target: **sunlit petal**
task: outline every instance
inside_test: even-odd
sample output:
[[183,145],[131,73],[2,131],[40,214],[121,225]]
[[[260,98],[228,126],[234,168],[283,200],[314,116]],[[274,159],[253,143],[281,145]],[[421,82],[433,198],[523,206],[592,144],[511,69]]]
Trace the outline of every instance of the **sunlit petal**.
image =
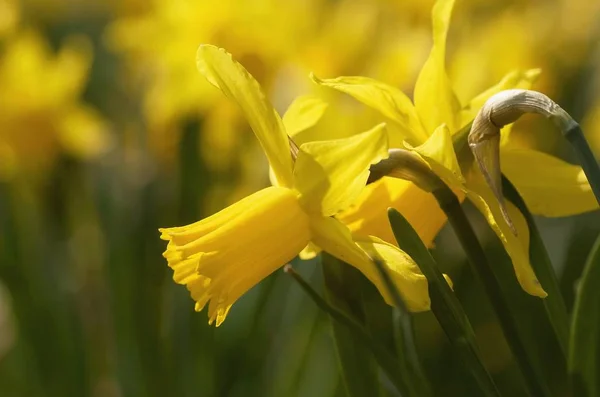
[[415,108],[409,98],[401,91],[394,87],[370,78],[357,76],[340,77],[332,79],[319,79],[313,76],[313,80],[318,84],[329,87],[348,94],[368,106],[378,111],[391,121],[397,124],[398,136],[390,138],[391,146],[395,146],[395,141],[402,142],[400,141],[405,140],[414,145],[418,145],[425,140],[427,136],[419,119]]
[[290,153],[288,139],[281,119],[271,104],[265,96],[256,80],[250,75],[244,67],[232,59],[232,55],[220,48],[210,45],[201,45],[197,52],[197,66],[200,73],[204,75],[209,82],[218,88],[228,97],[238,103],[252,129],[260,142],[280,185],[288,187],[292,187],[292,159]]
[[346,138],[326,141],[309,142],[302,145],[295,164],[294,173],[295,187],[301,194],[301,201],[305,209],[310,212],[330,216],[349,206],[356,198],[365,185],[369,174],[369,165],[387,157],[387,134],[385,130],[385,125],[381,124],[369,131]]
[[469,186],[471,190],[467,191],[467,196],[485,217],[488,223],[493,229],[503,244],[512,261],[516,276],[522,288],[529,294],[540,297],[546,297],[547,295],[534,273],[529,260],[529,231],[526,221],[523,216],[513,204],[506,200],[506,207],[517,232],[516,236],[505,221],[502,215],[494,194],[486,183],[477,167],[473,167],[469,177]]
[[532,213],[549,217],[555,217],[568,216],[598,209],[598,204],[585,175],[581,167],[567,163],[557,158],[541,152],[523,148],[501,150],[501,166],[502,170],[515,186],[524,199],[528,207]]
[[293,137],[297,134],[314,126],[321,118],[325,112],[329,104],[318,97],[307,95],[296,98],[289,106],[283,117],[283,122],[286,131],[289,136]]
[[366,187],[352,206],[338,215],[338,219],[348,225],[354,235],[366,236],[371,235],[379,237],[389,243],[396,244],[387,216],[387,208],[394,208],[404,215],[427,246],[433,246],[433,240],[446,222],[446,216],[439,206],[433,195],[422,190],[411,182],[394,178],[385,177],[380,180]]
[[[333,218],[323,217],[317,220],[311,220],[311,224],[314,242],[330,254],[343,261],[353,266],[363,273],[377,288],[387,302],[392,304],[391,297],[382,281],[372,260],[362,247],[353,241],[352,235],[347,227]],[[415,311],[429,310],[429,300],[426,280],[410,257],[395,247],[377,239],[364,238],[360,240],[360,245],[374,253],[378,253],[381,258],[385,260],[393,278],[410,308]]]
[[449,186],[455,188],[460,188],[465,182],[454,149],[450,131],[446,125],[443,124],[436,128],[436,129],[426,142],[419,146],[411,149],[420,155],[430,166],[435,173]]
[[[430,309],[430,300],[428,292],[428,285],[427,280],[417,265],[411,257],[397,247],[375,237],[372,236],[367,239],[355,239],[356,243],[374,259],[381,259],[385,264],[408,310],[414,312],[425,311]],[[374,266],[365,266],[360,270],[378,289],[388,304],[393,305],[393,299],[386,287],[377,270]]]
[[464,126],[473,120],[485,102],[493,95],[504,90],[517,88],[522,89],[529,89],[537,79],[541,73],[541,69],[530,69],[525,71],[513,71],[504,76],[497,84],[489,88],[471,100],[468,105],[463,108],[460,114],[460,127]]
[[445,69],[446,41],[454,0],[438,0],[434,6],[432,12],[433,36],[433,47],[419,75],[415,86],[414,95],[415,106],[427,133],[431,133],[444,122],[452,132],[458,128],[458,114],[460,110],[460,105],[451,85]]

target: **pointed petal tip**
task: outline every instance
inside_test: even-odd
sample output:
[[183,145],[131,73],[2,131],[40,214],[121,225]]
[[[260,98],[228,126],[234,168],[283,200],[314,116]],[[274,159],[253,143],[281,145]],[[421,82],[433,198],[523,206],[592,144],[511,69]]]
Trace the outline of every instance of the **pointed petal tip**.
[[311,71],[309,74],[309,79],[313,81],[315,84],[320,85],[323,83],[323,80],[316,76],[314,72]]
[[173,238],[171,236],[168,228],[159,228],[158,230],[160,234],[160,239],[165,241],[169,241]]
[[533,82],[541,75],[542,71],[542,69],[540,68],[535,68],[527,70],[524,73],[525,78],[530,81]]
[[514,236],[518,237],[518,232],[509,214],[503,199],[503,197],[499,202],[500,209],[504,220],[507,224],[508,225],[510,230]]
[[213,71],[210,66],[210,59],[208,59],[211,55],[215,55],[220,53],[230,57],[233,57],[227,51],[222,48],[213,45],[207,44],[201,44],[198,48],[196,55],[196,66],[198,70],[204,77],[209,83],[218,88],[219,88],[219,84],[215,76]]

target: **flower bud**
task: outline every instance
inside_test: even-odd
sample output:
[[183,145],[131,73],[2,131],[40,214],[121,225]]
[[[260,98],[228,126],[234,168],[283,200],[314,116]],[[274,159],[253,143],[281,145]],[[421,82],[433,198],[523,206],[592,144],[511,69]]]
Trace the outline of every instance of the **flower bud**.
[[414,183],[423,190],[428,192],[432,192],[445,185],[442,181],[418,155],[410,151],[403,149],[389,149],[389,157],[370,167],[370,175],[367,183],[372,183],[385,176],[393,177],[410,181]]
[[499,92],[488,99],[474,119],[468,138],[468,142],[479,167],[487,183],[491,188],[499,203],[504,218],[515,235],[516,230],[507,212],[502,192],[500,160],[500,132],[501,128],[519,119],[523,114],[530,113],[540,114],[549,119],[565,133],[569,131],[574,122],[567,112],[545,95],[536,91],[516,89]]

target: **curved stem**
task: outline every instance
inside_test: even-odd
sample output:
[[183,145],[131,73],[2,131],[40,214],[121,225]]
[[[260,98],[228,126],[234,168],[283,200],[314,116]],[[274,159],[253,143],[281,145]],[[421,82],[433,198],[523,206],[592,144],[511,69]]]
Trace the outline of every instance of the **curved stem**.
[[289,264],[284,267],[285,273],[289,274],[308,295],[319,308],[330,315],[332,319],[347,327],[354,334],[358,341],[371,350],[372,353],[378,363],[399,392],[405,395],[409,395],[409,388],[400,378],[398,371],[398,365],[393,356],[374,340],[365,328],[336,308],[331,305],[323,298],[303,279],[301,275],[294,271],[293,267]]
[[600,168],[579,124],[572,120],[572,122],[562,130],[563,135],[571,144],[576,154],[580,164],[586,176],[594,194],[599,204],[600,204]]
[[505,337],[512,351],[516,361],[524,377],[530,392],[533,396],[547,396],[546,389],[539,378],[531,361],[519,332],[515,319],[503,294],[499,283],[491,268],[484,251],[475,233],[464,212],[458,199],[449,188],[445,187],[432,192],[441,208],[445,212],[452,227],[465,251],[472,269],[484,286],[486,292],[497,315]]

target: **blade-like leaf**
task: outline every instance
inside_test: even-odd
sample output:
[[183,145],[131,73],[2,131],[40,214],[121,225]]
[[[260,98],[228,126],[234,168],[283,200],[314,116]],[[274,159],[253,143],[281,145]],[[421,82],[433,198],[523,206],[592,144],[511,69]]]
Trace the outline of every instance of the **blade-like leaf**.
[[391,226],[400,248],[412,257],[428,280],[432,310],[456,351],[461,357],[465,365],[472,375],[484,395],[489,396],[500,396],[499,392],[491,376],[481,361],[479,350],[476,343],[473,329],[460,304],[426,247],[408,221],[395,209],[389,209],[388,214]]
[[567,311],[553,267],[536,224],[524,201],[515,188],[506,177],[503,177],[502,182],[504,194],[508,200],[516,206],[526,219],[530,234],[530,261],[534,271],[540,282],[544,287],[548,295],[543,301],[547,316],[554,329],[557,340],[566,357],[568,347],[569,333],[569,321]]
[[[370,394],[376,396],[382,393],[377,371],[377,363],[371,351],[365,346],[356,343],[356,337],[352,330],[336,321],[332,321],[332,328],[340,365],[341,374],[349,397],[365,396]],[[353,272],[354,269],[333,257],[324,253],[322,257],[326,296],[330,304],[360,324],[364,324],[365,318],[360,295],[356,289],[347,287],[355,284],[358,275]]]
[[596,242],[587,261],[579,286],[574,308],[570,342],[568,366],[574,389],[574,396],[595,397],[600,396],[600,284],[600,237]]

